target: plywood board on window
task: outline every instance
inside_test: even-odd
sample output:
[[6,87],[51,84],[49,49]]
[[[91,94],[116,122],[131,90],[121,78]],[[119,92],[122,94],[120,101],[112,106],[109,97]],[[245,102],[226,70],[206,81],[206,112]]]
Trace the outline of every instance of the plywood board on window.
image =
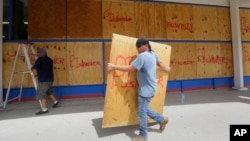
[[113,33],[117,33],[129,36],[135,36],[136,31],[136,26],[137,22],[135,18],[135,2],[131,1],[103,1],[102,16],[103,34],[103,38],[108,39],[106,38],[111,39]]
[[68,80],[70,85],[89,84],[99,84],[103,82],[103,78],[102,74],[103,74],[102,70],[103,66],[102,59],[103,61],[102,54],[102,43],[100,42],[68,42],[67,45],[67,58],[68,76]]
[[177,40],[184,39],[194,39],[193,19],[193,11],[192,13],[193,6],[189,5],[170,4],[167,4],[165,8],[166,18],[166,25],[167,39],[179,39]]
[[172,80],[191,79],[196,78],[197,76],[197,63],[196,47],[195,43],[170,43],[170,44],[172,47],[171,64],[170,62],[171,70],[171,71],[169,79]]
[[28,11],[28,23],[29,21],[28,30],[28,39],[66,39],[66,0],[29,0],[28,3],[29,6]]
[[241,34],[242,40],[248,40],[249,42],[250,38],[250,16],[249,18],[250,13],[250,9],[240,9],[240,13],[241,29]]
[[61,85],[67,85],[68,83],[67,77],[68,73],[67,64],[67,44],[63,42],[35,42],[34,45],[35,49],[41,48],[45,48],[47,52],[47,54],[53,61],[54,80],[54,86]]
[[233,59],[232,44],[230,43],[220,43],[220,56],[219,60],[221,60],[220,62],[221,66],[221,70],[219,74],[219,77],[232,77],[234,75],[233,72]]
[[193,26],[194,32],[194,39],[199,40],[218,40],[219,38],[219,32],[217,14],[217,9],[219,8],[207,6],[193,6],[193,22],[194,28]]
[[243,67],[244,75],[250,75],[250,44],[249,43],[245,43],[241,45],[243,46],[242,49],[242,55],[243,57],[242,56],[243,62]]
[[102,1],[96,0],[66,0],[67,2],[67,14],[63,16],[67,17],[67,39],[73,39],[92,38],[102,38]]
[[[110,62],[110,56],[111,46],[111,42],[105,42],[104,45],[104,60],[105,58],[104,63],[104,68],[102,69],[107,70],[106,67],[107,67],[107,63]],[[107,73],[109,72],[105,71],[105,84],[107,81]]]
[[[124,126],[138,124],[137,105],[138,105],[137,100],[137,87],[136,72],[124,72],[115,70],[108,73],[107,82],[106,94],[104,108],[102,127],[105,128],[109,127]],[[112,40],[110,58],[110,62],[119,65],[126,65],[130,64],[137,54],[137,51],[135,45],[137,39],[132,37],[125,36],[116,34],[114,34]],[[168,74],[164,72],[159,68],[157,68],[157,90],[155,95],[150,104],[151,108],[158,112],[158,113],[162,114],[165,99],[167,82],[168,78]],[[154,42],[150,42],[152,48],[167,67],[170,63],[171,46]]]
[[222,64],[225,63],[223,60],[224,57],[222,53],[221,55],[220,48],[220,44],[218,43],[199,43],[196,45],[197,57],[197,78],[205,78],[220,77]]
[[166,7],[165,5],[167,4],[161,3],[153,3],[154,8],[154,12],[151,14],[154,14],[154,19],[151,19],[154,24],[154,37],[152,37],[150,38],[157,39],[167,39],[166,26],[166,13],[165,11]]
[[219,38],[217,39],[222,40],[231,40],[231,28],[230,17],[230,13],[229,8],[217,8],[217,16],[218,22]]
[[[136,20],[139,22],[136,25],[136,37],[141,37],[154,38],[155,36],[155,31],[154,31],[156,26],[155,23],[156,18],[155,17],[155,8],[154,4],[147,2],[136,2],[135,5],[135,14]],[[162,12],[164,12],[163,10]]]

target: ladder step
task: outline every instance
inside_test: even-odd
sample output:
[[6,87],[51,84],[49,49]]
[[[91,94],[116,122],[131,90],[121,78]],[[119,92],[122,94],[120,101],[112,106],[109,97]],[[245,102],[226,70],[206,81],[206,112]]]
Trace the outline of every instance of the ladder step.
[[15,71],[15,73],[30,73],[32,71]]

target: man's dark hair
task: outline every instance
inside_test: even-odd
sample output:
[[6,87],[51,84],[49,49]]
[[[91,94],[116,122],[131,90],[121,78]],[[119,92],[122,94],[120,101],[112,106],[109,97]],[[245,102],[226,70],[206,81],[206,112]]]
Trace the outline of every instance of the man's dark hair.
[[152,45],[150,45],[148,40],[144,38],[138,38],[138,40],[136,42],[136,47],[139,48],[143,45],[148,45],[149,51],[152,51],[151,46]]

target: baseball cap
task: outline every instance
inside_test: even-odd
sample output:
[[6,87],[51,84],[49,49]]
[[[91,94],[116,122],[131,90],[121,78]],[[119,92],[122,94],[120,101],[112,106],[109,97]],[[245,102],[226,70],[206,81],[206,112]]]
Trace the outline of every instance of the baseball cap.
[[147,39],[143,38],[138,38],[138,40],[136,42],[136,47],[138,48],[142,46],[143,45],[149,44],[149,41]]
[[39,48],[37,52],[38,53],[43,54],[41,55],[46,55],[46,49],[44,48]]

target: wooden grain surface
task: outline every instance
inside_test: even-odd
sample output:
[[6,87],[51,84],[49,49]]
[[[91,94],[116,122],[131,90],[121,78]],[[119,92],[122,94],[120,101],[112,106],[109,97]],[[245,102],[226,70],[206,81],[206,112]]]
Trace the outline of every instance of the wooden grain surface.
[[[137,87],[136,72],[130,72],[130,73],[118,71],[113,71],[108,73],[107,80],[106,94],[104,108],[104,112],[102,126],[104,128],[109,127],[124,126],[138,124],[137,109]],[[115,34],[114,33],[111,46],[110,61],[111,62],[118,65],[126,65],[130,64],[132,60],[136,57],[137,53],[135,43],[137,39],[131,37]],[[159,113],[162,114],[165,101],[166,89],[167,82],[168,78],[168,74],[157,68],[157,90],[155,96],[152,100],[150,105],[152,109],[153,109]],[[154,42],[150,42],[152,48],[163,62],[165,65],[169,66],[170,62],[171,47],[165,44],[156,43]]]

